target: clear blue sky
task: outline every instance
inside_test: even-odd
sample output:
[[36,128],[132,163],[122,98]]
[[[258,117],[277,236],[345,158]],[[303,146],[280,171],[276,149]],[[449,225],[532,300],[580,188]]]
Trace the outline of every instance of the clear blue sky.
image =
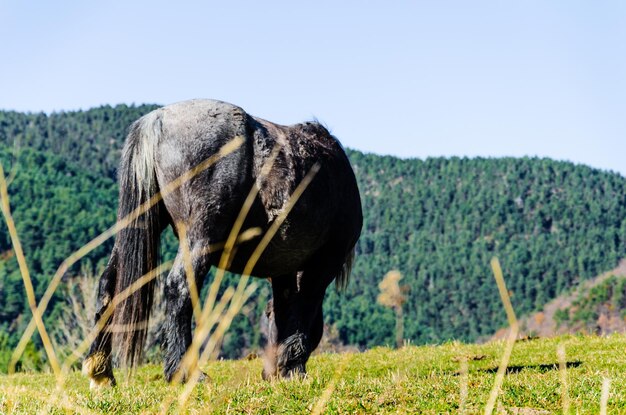
[[365,151],[406,157],[451,156],[546,156],[626,173],[626,1],[379,1],[317,1],[313,2],[227,1],[214,2],[160,1],[0,1],[0,108],[24,111],[51,111],[85,109],[103,104],[132,103],[168,103],[197,97],[216,98],[240,105],[250,113],[280,123],[289,124],[317,117],[347,146]]

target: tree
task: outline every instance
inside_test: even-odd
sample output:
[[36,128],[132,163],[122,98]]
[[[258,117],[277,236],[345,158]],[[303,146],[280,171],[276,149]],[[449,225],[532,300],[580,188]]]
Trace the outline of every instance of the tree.
[[402,277],[401,272],[394,270],[387,273],[383,279],[379,284],[380,293],[377,298],[378,303],[384,306],[391,308],[395,311],[396,319],[396,347],[400,349],[403,345],[404,330],[403,315],[403,304],[407,302],[407,297],[405,294],[410,290],[408,285],[399,286],[399,282]]

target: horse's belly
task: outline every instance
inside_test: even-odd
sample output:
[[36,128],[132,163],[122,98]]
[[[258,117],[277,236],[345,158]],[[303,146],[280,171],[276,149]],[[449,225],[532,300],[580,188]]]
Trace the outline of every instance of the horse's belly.
[[[228,267],[229,271],[240,274],[252,269],[251,275],[266,278],[274,276],[289,274],[302,270],[306,267],[308,262],[324,243],[325,235],[321,233],[311,232],[297,235],[287,232],[283,234],[280,229],[263,250],[263,235],[257,238],[242,244],[237,247],[232,260]],[[220,262],[216,257],[215,264]]]

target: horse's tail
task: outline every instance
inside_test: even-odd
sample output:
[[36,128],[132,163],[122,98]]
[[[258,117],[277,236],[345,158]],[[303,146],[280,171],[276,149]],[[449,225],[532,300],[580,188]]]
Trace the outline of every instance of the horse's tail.
[[160,219],[163,207],[162,202],[150,201],[158,191],[155,167],[155,155],[157,143],[162,132],[159,110],[151,112],[131,125],[123,150],[119,171],[119,194],[118,221],[131,220],[117,235],[114,249],[117,253],[117,278],[115,288],[115,295],[133,292],[115,308],[113,319],[113,341],[118,351],[118,361],[121,365],[132,367],[140,362],[148,331],[148,323],[153,297],[156,276],[146,278],[149,282],[138,281],[159,265]]
[[337,276],[335,281],[336,287],[339,291],[343,291],[347,288],[355,256],[355,247],[353,247],[348,254],[345,259],[339,274]]

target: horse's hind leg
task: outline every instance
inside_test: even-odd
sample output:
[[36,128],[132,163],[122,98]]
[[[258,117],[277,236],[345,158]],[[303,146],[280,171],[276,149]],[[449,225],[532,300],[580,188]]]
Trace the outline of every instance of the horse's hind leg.
[[[174,380],[185,382],[189,376],[191,368],[181,366],[182,359],[192,342],[191,320],[193,312],[191,294],[185,269],[185,261],[191,259],[197,293],[201,290],[203,281],[210,268],[210,264],[207,255],[192,255],[187,260],[183,252],[179,250],[172,268],[165,281],[166,318],[165,327],[165,357],[164,367],[165,377],[168,382]],[[199,248],[189,251],[193,253],[197,252]]]
[[[268,304],[266,310],[266,315],[268,319],[268,344],[266,348],[265,359],[262,376],[265,380],[279,375],[283,376],[282,370],[278,366],[278,359],[287,352],[283,344],[289,337],[294,344],[294,340],[300,340],[296,343],[302,344],[306,340],[301,338],[303,333],[299,332],[299,319],[295,317],[292,311],[296,308],[297,294],[297,274],[291,274],[271,278],[273,297]],[[297,356],[304,355],[303,351],[299,352],[294,347],[288,352],[294,355],[294,367]],[[298,369],[304,370],[304,363]]]
[[269,357],[275,359],[267,364],[263,374],[264,379],[278,374],[283,377],[293,377],[306,373],[306,363],[310,355],[320,342],[323,328],[322,304],[326,288],[331,280],[326,273],[318,273],[311,270],[307,270],[294,275],[272,278],[273,298],[273,311],[268,315],[274,318],[274,325],[270,324],[270,328],[274,328],[275,333],[270,332],[270,342],[274,340],[275,355]]
[[91,346],[87,357],[83,363],[83,373],[87,375],[91,379],[90,384],[91,389],[104,386],[115,386],[115,380],[112,369],[111,344],[111,337],[110,326],[112,313],[109,311],[110,315],[105,321],[100,321],[113,299],[116,281],[117,271],[117,250],[114,248],[110,259],[99,281],[98,288],[96,310],[94,325],[97,330],[99,325],[101,325]]

